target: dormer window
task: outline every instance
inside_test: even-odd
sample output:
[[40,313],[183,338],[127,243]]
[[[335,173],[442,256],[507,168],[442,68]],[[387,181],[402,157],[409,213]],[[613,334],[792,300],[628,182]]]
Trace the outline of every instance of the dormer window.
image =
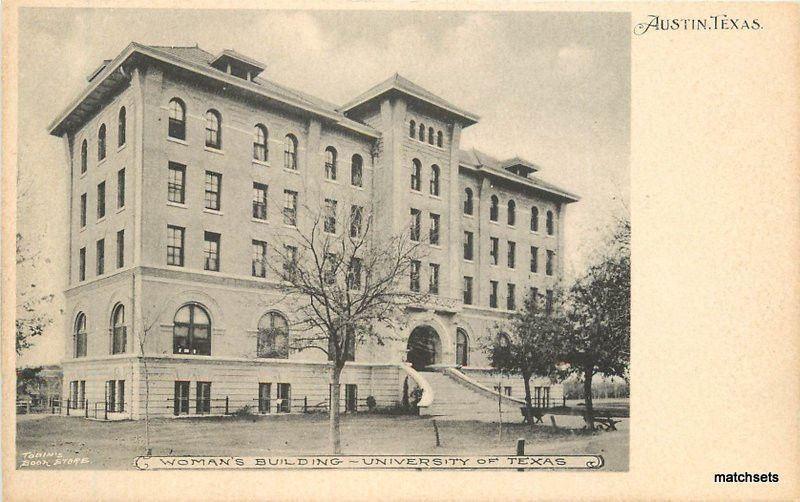
[[211,66],[219,70],[241,79],[245,80],[252,81],[265,69],[265,64],[237,53],[231,50],[225,50],[219,54],[215,60],[211,62]]

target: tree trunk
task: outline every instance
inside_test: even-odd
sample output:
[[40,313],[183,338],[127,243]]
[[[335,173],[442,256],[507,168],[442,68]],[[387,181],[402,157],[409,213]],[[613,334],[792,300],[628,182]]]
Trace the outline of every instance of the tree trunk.
[[531,375],[523,373],[522,375],[523,377],[525,393],[525,399],[526,407],[525,420],[532,426],[534,422],[531,415],[532,403],[531,393],[530,386],[530,381]]
[[337,364],[333,364],[331,368],[331,386],[330,395],[329,418],[329,435],[332,454],[337,455],[341,454],[340,414],[340,377],[342,369]]
[[585,414],[585,421],[586,425],[590,430],[594,430],[593,412],[592,395],[592,383],[593,373],[591,368],[584,371],[584,380],[583,384],[584,388]]

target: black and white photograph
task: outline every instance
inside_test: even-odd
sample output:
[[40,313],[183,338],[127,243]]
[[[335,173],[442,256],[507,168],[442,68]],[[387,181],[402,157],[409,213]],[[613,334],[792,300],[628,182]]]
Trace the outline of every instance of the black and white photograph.
[[573,466],[622,472],[628,469],[630,318],[629,132],[630,72],[629,15],[622,13],[283,11],[187,11],[35,8],[21,11],[19,194],[17,221],[17,468],[112,469],[165,466],[163,457],[208,457],[193,466],[221,457],[263,457],[366,454],[355,466],[447,467],[447,457],[553,455],[517,468]]

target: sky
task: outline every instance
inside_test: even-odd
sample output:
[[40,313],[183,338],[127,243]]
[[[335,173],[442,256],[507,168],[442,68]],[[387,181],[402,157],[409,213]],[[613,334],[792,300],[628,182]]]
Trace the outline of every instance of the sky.
[[540,165],[539,177],[580,196],[581,201],[568,207],[565,225],[565,274],[569,277],[580,273],[608,233],[616,217],[628,215],[630,148],[630,39],[627,13],[372,11],[236,11],[27,8],[20,14],[19,87],[18,230],[41,258],[18,269],[18,285],[36,284],[38,290],[57,295],[48,309],[54,321],[33,347],[18,359],[18,365],[56,363],[63,357],[63,290],[66,285],[67,174],[63,140],[47,135],[47,126],[87,86],[86,76],[105,59],[112,59],[132,41],[155,45],[196,45],[213,53],[230,48],[267,64],[262,76],[340,105],[397,72],[460,107],[481,116],[481,121],[463,131],[461,148],[476,148],[501,159],[518,155]]

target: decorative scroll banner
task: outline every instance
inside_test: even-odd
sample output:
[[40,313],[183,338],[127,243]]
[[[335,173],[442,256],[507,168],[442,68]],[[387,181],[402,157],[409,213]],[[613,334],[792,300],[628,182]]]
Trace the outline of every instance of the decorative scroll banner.
[[213,456],[140,456],[135,459],[135,466],[142,470],[191,469],[418,469],[531,469],[550,470],[599,469],[605,464],[601,455],[527,455],[523,456],[505,455],[468,456],[444,455],[312,455],[298,456],[285,456],[251,457]]

